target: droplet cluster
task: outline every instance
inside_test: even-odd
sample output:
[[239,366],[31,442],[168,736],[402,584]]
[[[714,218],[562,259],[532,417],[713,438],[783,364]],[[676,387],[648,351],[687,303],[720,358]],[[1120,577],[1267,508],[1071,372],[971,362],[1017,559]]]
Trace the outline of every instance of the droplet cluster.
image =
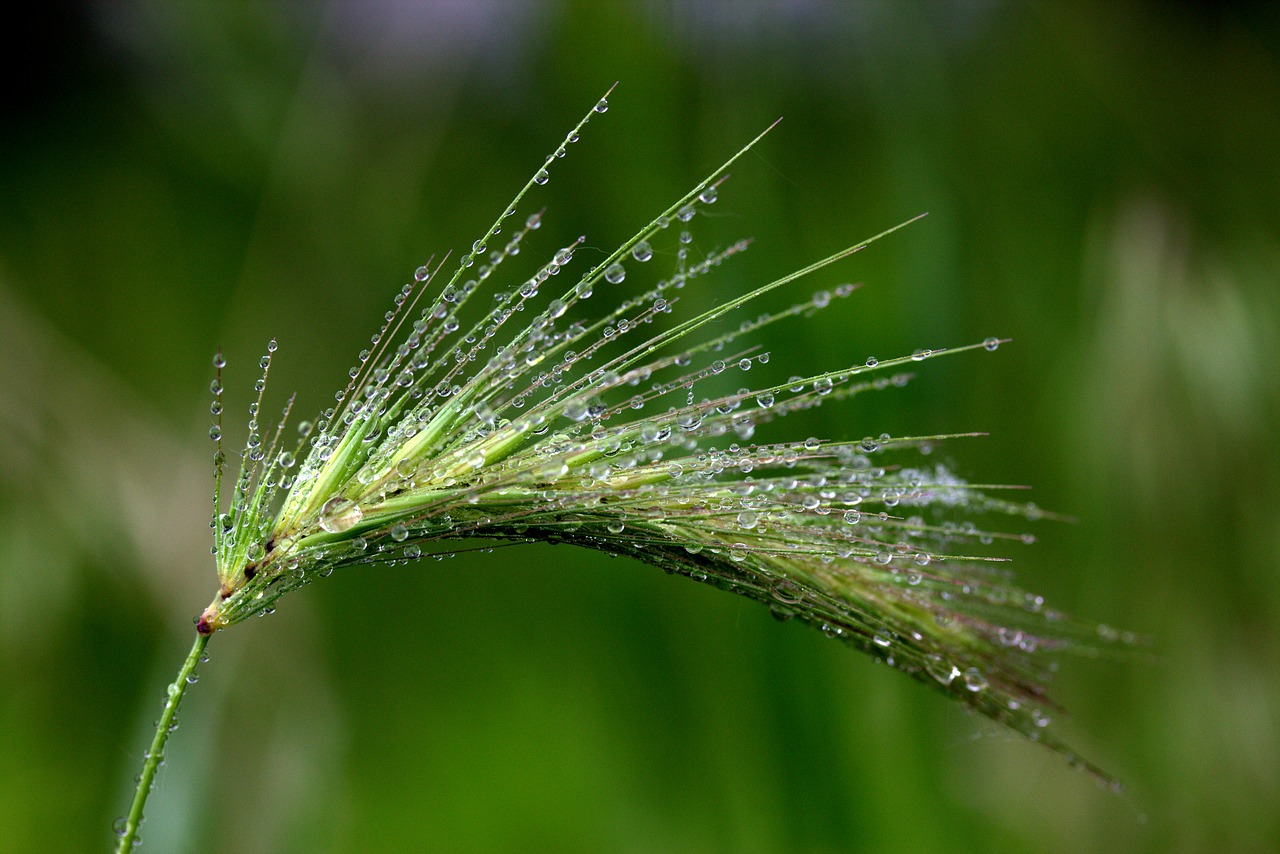
[[719,200],[726,171],[751,144],[607,256],[582,265],[583,236],[546,253],[540,266],[512,270],[543,221],[537,212],[500,240],[502,229],[607,101],[600,100],[450,273],[435,260],[416,268],[330,406],[285,440],[288,405],[274,431],[259,427],[259,410],[275,344],[268,346],[240,469],[225,510],[220,499],[213,518],[220,591],[201,621],[211,631],[271,610],[280,596],[346,565],[397,563],[455,553],[463,540],[566,543],[638,559],[764,603],[777,619],[804,621],[1035,739],[1059,746],[1045,731],[1047,666],[1036,651],[1097,645],[1099,635],[1013,587],[988,545],[1027,537],[957,520],[957,512],[1042,518],[1036,507],[990,497],[999,487],[972,488],[945,467],[921,460],[946,436],[869,435],[861,439],[762,441],[760,429],[786,416],[909,383],[915,364],[947,354],[997,348],[999,339],[957,348],[930,347],[893,360],[861,355],[836,371],[788,374],[751,338],[774,324],[799,323],[853,295],[854,284],[826,284],[783,309],[747,315],[747,304],[862,250],[870,240],[695,314],[678,311],[682,295],[747,250],[748,241],[699,250],[690,231],[700,213]]

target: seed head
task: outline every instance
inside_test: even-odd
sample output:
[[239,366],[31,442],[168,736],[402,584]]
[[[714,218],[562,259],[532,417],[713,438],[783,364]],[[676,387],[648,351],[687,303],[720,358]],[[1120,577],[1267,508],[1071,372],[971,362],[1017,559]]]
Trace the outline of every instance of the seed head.
[[1040,518],[1042,510],[990,496],[998,487],[968,485],[946,468],[920,459],[943,435],[753,443],[757,426],[796,412],[903,385],[918,362],[967,351],[995,350],[1000,339],[949,349],[933,348],[895,359],[864,358],[834,371],[795,375],[782,383],[750,383],[771,356],[750,339],[774,323],[797,323],[853,294],[853,284],[824,288],[781,311],[763,314],[710,338],[693,335],[757,298],[852,255],[897,227],[689,318],[678,313],[680,296],[749,248],[745,240],[695,258],[686,227],[716,201],[729,167],[761,139],[752,142],[601,261],[584,270],[574,259],[584,237],[568,243],[535,269],[511,270],[542,213],[513,220],[527,193],[549,180],[561,153],[608,104],[600,100],[449,274],[448,258],[417,268],[329,409],[287,431],[289,408],[270,431],[258,421],[275,342],[268,346],[237,479],[223,507],[220,404],[214,524],[219,591],[196,625],[205,635],[272,609],[280,596],[347,565],[396,563],[456,548],[461,541],[567,543],[636,559],[761,602],[779,619],[807,623],[1031,738],[1063,752],[1104,780],[1104,772],[1076,758],[1048,726],[1057,709],[1045,695],[1048,649],[1088,650],[1124,639],[1067,618],[1011,584],[996,558],[971,554],[992,540],[1017,541],[1021,536],[948,521],[959,512]]

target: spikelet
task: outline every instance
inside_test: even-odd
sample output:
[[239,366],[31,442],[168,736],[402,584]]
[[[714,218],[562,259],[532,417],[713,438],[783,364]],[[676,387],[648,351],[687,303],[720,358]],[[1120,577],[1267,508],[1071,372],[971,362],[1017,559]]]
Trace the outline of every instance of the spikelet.
[[[530,274],[508,272],[541,214],[518,218],[516,209],[607,102],[601,98],[449,274],[447,260],[421,267],[401,292],[332,408],[294,430],[260,425],[261,396],[275,343],[268,347],[239,473],[223,508],[220,445],[214,520],[219,591],[196,625],[204,636],[271,609],[282,595],[347,565],[397,563],[459,547],[460,541],[566,543],[636,559],[762,602],[780,619],[805,622],[1067,757],[1105,781],[1107,774],[1074,755],[1049,726],[1057,707],[1046,697],[1047,650],[1088,651],[1130,639],[1068,618],[1013,585],[997,559],[965,555],[973,543],[1030,538],[946,521],[959,513],[1041,517],[1036,507],[990,496],[1001,487],[968,485],[942,466],[921,464],[920,451],[947,437],[869,437],[860,441],[751,442],[757,426],[793,412],[903,385],[917,363],[947,354],[997,349],[1000,340],[853,365],[726,394],[722,374],[747,373],[770,357],[749,339],[764,326],[803,319],[850,295],[855,287],[845,284],[701,341],[693,335],[757,298],[852,255],[901,225],[688,319],[678,314],[681,289],[697,286],[748,247],[745,241],[694,259],[685,226],[713,203],[730,166],[760,140],[760,136],[593,268],[570,274],[580,237]],[[631,299],[596,309],[624,283],[643,282]],[[660,279],[652,257],[675,255],[675,271]],[[487,313],[473,307],[481,293],[494,301]]]

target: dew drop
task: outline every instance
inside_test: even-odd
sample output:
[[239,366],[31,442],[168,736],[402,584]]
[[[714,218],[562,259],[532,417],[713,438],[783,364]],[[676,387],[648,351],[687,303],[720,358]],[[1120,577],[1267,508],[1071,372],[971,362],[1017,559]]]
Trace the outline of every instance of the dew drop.
[[989,351],[994,351],[998,349],[1000,342],[998,338],[993,337],[989,337],[984,340],[983,345],[984,348]]
[[417,268],[414,273],[414,280],[420,282],[424,281],[430,276],[430,269],[424,265]]
[[343,497],[335,497],[330,499],[322,507],[319,520],[320,527],[325,531],[331,533],[340,533],[353,527],[363,519],[363,512],[359,505]]
[[612,263],[604,272],[604,279],[611,284],[619,284],[624,281],[626,274],[624,267],[618,263]]
[[608,109],[608,104],[607,99],[601,98],[597,103],[594,108],[596,112],[601,113],[605,113]]
[[402,542],[408,538],[408,530],[404,523],[397,523],[389,530],[389,535],[391,539],[397,542]]
[[957,677],[961,675],[960,670],[950,663],[942,660],[941,658],[936,657],[929,660],[926,667],[931,676],[943,686],[949,686]]
[[972,667],[964,671],[963,678],[965,687],[970,691],[975,693],[983,690],[988,687],[988,683],[986,679],[977,668]]
[[539,185],[545,185],[549,180],[549,172],[544,168],[538,171],[534,177],[534,182]]
[[645,262],[651,259],[653,255],[653,251],[651,245],[646,241],[640,241],[632,247],[631,254],[638,261]]
[[783,579],[773,586],[771,592],[774,598],[779,602],[783,604],[790,605],[798,604],[802,598],[802,591],[795,583],[787,579]]

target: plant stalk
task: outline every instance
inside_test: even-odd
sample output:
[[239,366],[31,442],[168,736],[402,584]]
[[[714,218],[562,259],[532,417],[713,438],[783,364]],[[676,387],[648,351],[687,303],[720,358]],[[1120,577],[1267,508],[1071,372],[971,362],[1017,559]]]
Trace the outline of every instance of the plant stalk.
[[118,840],[116,854],[131,852],[137,843],[145,805],[153,786],[155,776],[163,760],[165,746],[174,724],[178,707],[189,685],[194,682],[194,675],[210,636],[206,634],[197,634],[196,639],[186,659],[183,663],[173,683],[168,686],[165,704],[150,746],[144,757],[144,763],[130,809],[122,824],[117,828]]

